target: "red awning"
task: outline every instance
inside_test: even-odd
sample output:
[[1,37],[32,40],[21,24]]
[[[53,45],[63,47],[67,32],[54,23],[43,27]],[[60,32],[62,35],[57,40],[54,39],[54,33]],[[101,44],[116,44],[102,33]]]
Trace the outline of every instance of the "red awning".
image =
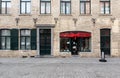
[[77,31],[68,31],[64,32],[61,32],[60,35],[61,38],[78,38],[78,37],[82,38],[87,37],[91,37],[91,33],[89,32]]

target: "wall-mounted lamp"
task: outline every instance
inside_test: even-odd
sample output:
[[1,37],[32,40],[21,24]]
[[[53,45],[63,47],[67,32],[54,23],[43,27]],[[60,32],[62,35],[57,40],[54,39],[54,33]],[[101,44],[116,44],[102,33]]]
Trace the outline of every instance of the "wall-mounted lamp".
[[16,24],[17,27],[20,19],[19,18],[15,18]]
[[113,24],[116,18],[114,17],[110,19]]
[[94,26],[95,26],[96,22],[96,18],[92,18],[91,21],[92,21]]
[[78,19],[77,18],[73,18],[73,20],[76,27],[76,25]]
[[54,18],[55,24],[57,24],[58,18]]
[[34,25],[36,25],[38,19],[37,18],[33,18]]

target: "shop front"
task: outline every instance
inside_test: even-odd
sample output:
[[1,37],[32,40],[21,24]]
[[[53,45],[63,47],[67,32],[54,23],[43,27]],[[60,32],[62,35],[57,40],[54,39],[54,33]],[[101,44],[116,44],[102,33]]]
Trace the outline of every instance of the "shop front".
[[64,31],[66,32],[61,32],[60,35],[60,51],[63,52],[71,52],[72,55],[79,55],[79,52],[90,52],[91,50],[91,33],[90,32],[76,31]]

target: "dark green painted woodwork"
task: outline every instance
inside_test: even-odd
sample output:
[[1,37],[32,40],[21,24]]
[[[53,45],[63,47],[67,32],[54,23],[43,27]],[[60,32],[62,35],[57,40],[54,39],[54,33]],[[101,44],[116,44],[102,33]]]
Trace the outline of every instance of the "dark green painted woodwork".
[[40,29],[40,30],[39,34],[40,32],[39,36],[40,34],[39,38],[40,36],[39,40],[40,38],[40,44],[39,42],[40,46],[39,45],[40,49],[40,55],[51,55],[51,29]]
[[11,50],[18,50],[18,29],[11,29]]
[[110,29],[101,29],[100,32],[100,38],[101,44],[100,42],[101,47],[100,45],[101,49],[101,53],[102,51],[105,52],[106,55],[110,55]]
[[0,51],[1,49],[1,29],[0,31]]
[[31,50],[36,50],[37,48],[37,36],[36,29],[31,29]]

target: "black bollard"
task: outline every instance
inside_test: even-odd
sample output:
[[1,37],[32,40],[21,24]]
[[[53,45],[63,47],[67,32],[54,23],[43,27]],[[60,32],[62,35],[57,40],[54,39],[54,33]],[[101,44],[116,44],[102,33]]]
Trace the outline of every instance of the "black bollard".
[[105,60],[105,54],[102,50],[101,55],[101,59],[98,60],[101,62],[107,62],[107,60]]

